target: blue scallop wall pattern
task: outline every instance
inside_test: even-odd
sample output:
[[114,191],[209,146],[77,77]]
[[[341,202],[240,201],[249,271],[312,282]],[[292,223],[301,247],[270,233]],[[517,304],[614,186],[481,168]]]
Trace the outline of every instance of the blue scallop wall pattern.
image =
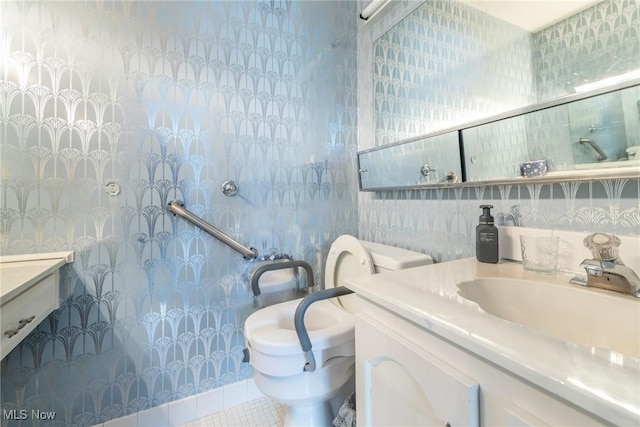
[[[189,209],[261,253],[286,252],[311,263],[319,280],[328,247],[337,235],[357,231],[356,183],[351,160],[356,149],[354,2],[299,2],[274,0],[242,2],[0,2],[0,74],[0,125],[1,151],[0,252],[6,254],[75,250],[77,262],[63,270],[62,305],[2,362],[2,409],[41,409],[58,413],[53,425],[91,425],[251,377],[251,369],[242,359],[244,317],[252,310],[246,275],[253,265],[201,231],[172,216],[165,208],[171,199],[183,200]],[[220,183],[231,178],[240,184],[240,195],[230,199],[221,194]],[[103,186],[114,179],[122,186],[121,194],[109,197]]]
[[[358,55],[359,67],[358,96],[359,150],[365,150],[473,120],[482,115],[527,104],[536,99],[567,94],[567,81],[572,89],[577,76],[582,79],[602,75],[603,68],[614,74],[637,68],[640,46],[637,30],[640,25],[639,2],[632,0],[607,0],[594,5],[533,35],[479,11],[460,1],[430,2],[402,0],[382,18],[358,29]],[[592,232],[597,230],[624,235],[640,235],[640,181],[636,179],[607,179],[588,182],[565,182],[549,184],[497,185],[405,191],[361,192],[358,197],[359,237],[428,253],[439,262],[475,255],[475,229],[480,213],[479,204],[493,204],[497,223],[513,225],[514,221],[528,227]],[[526,138],[529,144],[528,156],[551,157],[572,147],[559,147],[558,118],[547,112],[531,119],[531,134],[523,135],[514,129],[501,129],[478,140],[491,156],[502,156],[504,165],[518,165],[522,152],[505,149],[503,142]],[[637,144],[637,124],[626,128],[628,145]],[[482,50],[491,60],[473,61],[474,55]],[[513,88],[503,81],[508,78],[517,82]],[[536,47],[533,57],[527,52],[530,46]],[[632,106],[638,97],[631,91]],[[394,169],[394,162],[389,161],[386,168]],[[378,41],[378,49],[367,48]],[[614,58],[614,52],[625,52]]]

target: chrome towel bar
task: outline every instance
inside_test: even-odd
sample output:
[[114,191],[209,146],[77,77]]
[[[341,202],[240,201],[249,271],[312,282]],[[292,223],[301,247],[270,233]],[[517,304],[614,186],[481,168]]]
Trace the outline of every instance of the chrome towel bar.
[[168,205],[169,211],[185,220],[195,226],[198,227],[210,235],[241,254],[247,260],[256,258],[258,254],[257,250],[254,248],[248,248],[235,240],[231,237],[185,208],[183,203],[177,200],[173,200]]

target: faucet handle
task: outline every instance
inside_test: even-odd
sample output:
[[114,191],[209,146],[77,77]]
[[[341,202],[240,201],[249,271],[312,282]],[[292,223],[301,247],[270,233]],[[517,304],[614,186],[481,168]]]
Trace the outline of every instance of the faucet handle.
[[592,252],[594,259],[605,261],[612,261],[618,264],[624,265],[618,256],[618,248],[621,243],[620,239],[615,235],[601,232],[597,232],[589,235],[583,240],[584,245]]

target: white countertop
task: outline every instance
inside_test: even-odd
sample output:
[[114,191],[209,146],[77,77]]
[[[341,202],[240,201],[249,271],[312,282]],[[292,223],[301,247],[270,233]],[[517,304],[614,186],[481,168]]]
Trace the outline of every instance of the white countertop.
[[[640,359],[592,347],[556,340],[524,326],[506,321],[484,312],[476,304],[458,296],[456,283],[483,277],[510,277],[520,279],[551,282],[576,287],[568,282],[569,276],[540,274],[525,272],[520,263],[504,262],[497,264],[484,264],[470,258],[348,280],[346,285],[360,296],[379,305],[420,326],[472,352],[490,362],[610,422],[620,425],[640,425]],[[640,298],[637,305],[640,312]]]
[[0,257],[0,304],[4,304],[17,296],[48,275],[57,270],[67,263],[73,261],[73,252],[57,252],[53,253],[47,253],[7,256]]

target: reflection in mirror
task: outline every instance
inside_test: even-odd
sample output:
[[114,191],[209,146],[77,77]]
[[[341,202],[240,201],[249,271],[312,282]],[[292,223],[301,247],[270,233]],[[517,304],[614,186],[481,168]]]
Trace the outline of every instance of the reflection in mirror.
[[[454,128],[442,134],[435,133],[421,138],[358,152],[361,190],[373,191],[385,189],[422,188],[446,185],[498,182],[520,182],[524,179],[551,181],[603,178],[640,178],[640,79],[632,86],[582,99],[562,99],[557,103],[547,103],[535,109],[518,110],[517,114],[511,112],[484,121]],[[435,171],[422,177],[417,172],[426,165]]]
[[457,183],[461,178],[461,171],[458,132],[451,132],[429,137],[407,143],[387,147],[383,150],[371,150],[358,153],[360,188],[368,190],[398,188],[410,186],[420,186]]
[[521,165],[526,162],[544,161],[550,176],[578,170],[621,168],[633,166],[640,167],[640,157],[635,158],[640,148],[640,85],[514,117],[462,130],[467,182],[519,178],[522,174]]
[[[522,19],[515,15],[521,7],[511,2],[490,2],[448,0],[425,2],[374,42],[374,110],[376,147],[459,125],[572,93],[605,78],[637,71],[640,63],[640,2],[633,0],[605,0],[594,5],[592,0],[577,0],[570,3],[589,7],[560,19],[552,13],[552,9],[568,2],[525,2],[534,5],[533,11],[543,11],[551,20],[546,28],[537,28],[532,32],[522,27],[532,19]],[[501,12],[511,11],[499,18],[490,13],[503,4]]]
[[[520,176],[520,164],[529,158],[526,142],[526,120],[524,116],[518,116],[512,118],[475,127],[465,130],[463,134],[466,174],[466,181],[483,181]],[[542,112],[530,113],[539,116]]]
[[530,71],[531,41],[527,31],[498,19],[457,0],[425,2],[380,38],[374,42],[374,113],[376,146],[382,145],[436,131],[535,102],[533,76]]
[[635,164],[632,162],[624,163],[628,160],[640,160],[634,158],[636,149],[640,148],[640,85],[619,92],[615,92],[569,104],[569,112],[572,146],[576,169],[608,168]]
[[[495,13],[492,7],[501,4],[508,15],[521,10],[511,2],[448,1],[426,1],[374,43],[374,146],[379,147],[455,128],[512,110],[543,104],[548,101],[606,84],[620,84],[620,79],[637,80],[640,76],[640,1],[620,0],[560,2],[524,1],[548,16],[556,5],[581,2],[582,7],[568,15],[553,15],[553,20],[530,28],[521,21],[507,21],[508,17]],[[517,160],[547,158],[556,171],[608,167],[611,160],[624,158],[628,147],[638,146],[638,132],[632,133],[628,128],[633,125],[627,120],[619,126],[621,108],[612,108],[620,101],[613,97],[600,99],[604,105],[571,105],[570,109],[601,110],[598,118],[590,118],[577,111],[543,111],[506,123],[494,124],[510,135],[507,146],[502,147],[497,143],[487,143],[489,157],[480,142],[475,148],[481,156],[470,167],[477,181],[492,176],[516,176],[520,173]],[[618,141],[615,145],[605,144],[606,161],[593,147],[597,139]],[[570,116],[576,122],[569,128],[558,123]],[[585,123],[578,124],[576,120],[587,120],[586,129],[593,127],[594,131],[583,135]],[[524,14],[524,22],[532,21],[533,16]],[[572,142],[560,147],[559,140]],[[633,101],[633,95],[624,92],[621,97],[628,96]],[[496,145],[505,152],[496,153]],[[541,124],[532,127],[531,121]]]

